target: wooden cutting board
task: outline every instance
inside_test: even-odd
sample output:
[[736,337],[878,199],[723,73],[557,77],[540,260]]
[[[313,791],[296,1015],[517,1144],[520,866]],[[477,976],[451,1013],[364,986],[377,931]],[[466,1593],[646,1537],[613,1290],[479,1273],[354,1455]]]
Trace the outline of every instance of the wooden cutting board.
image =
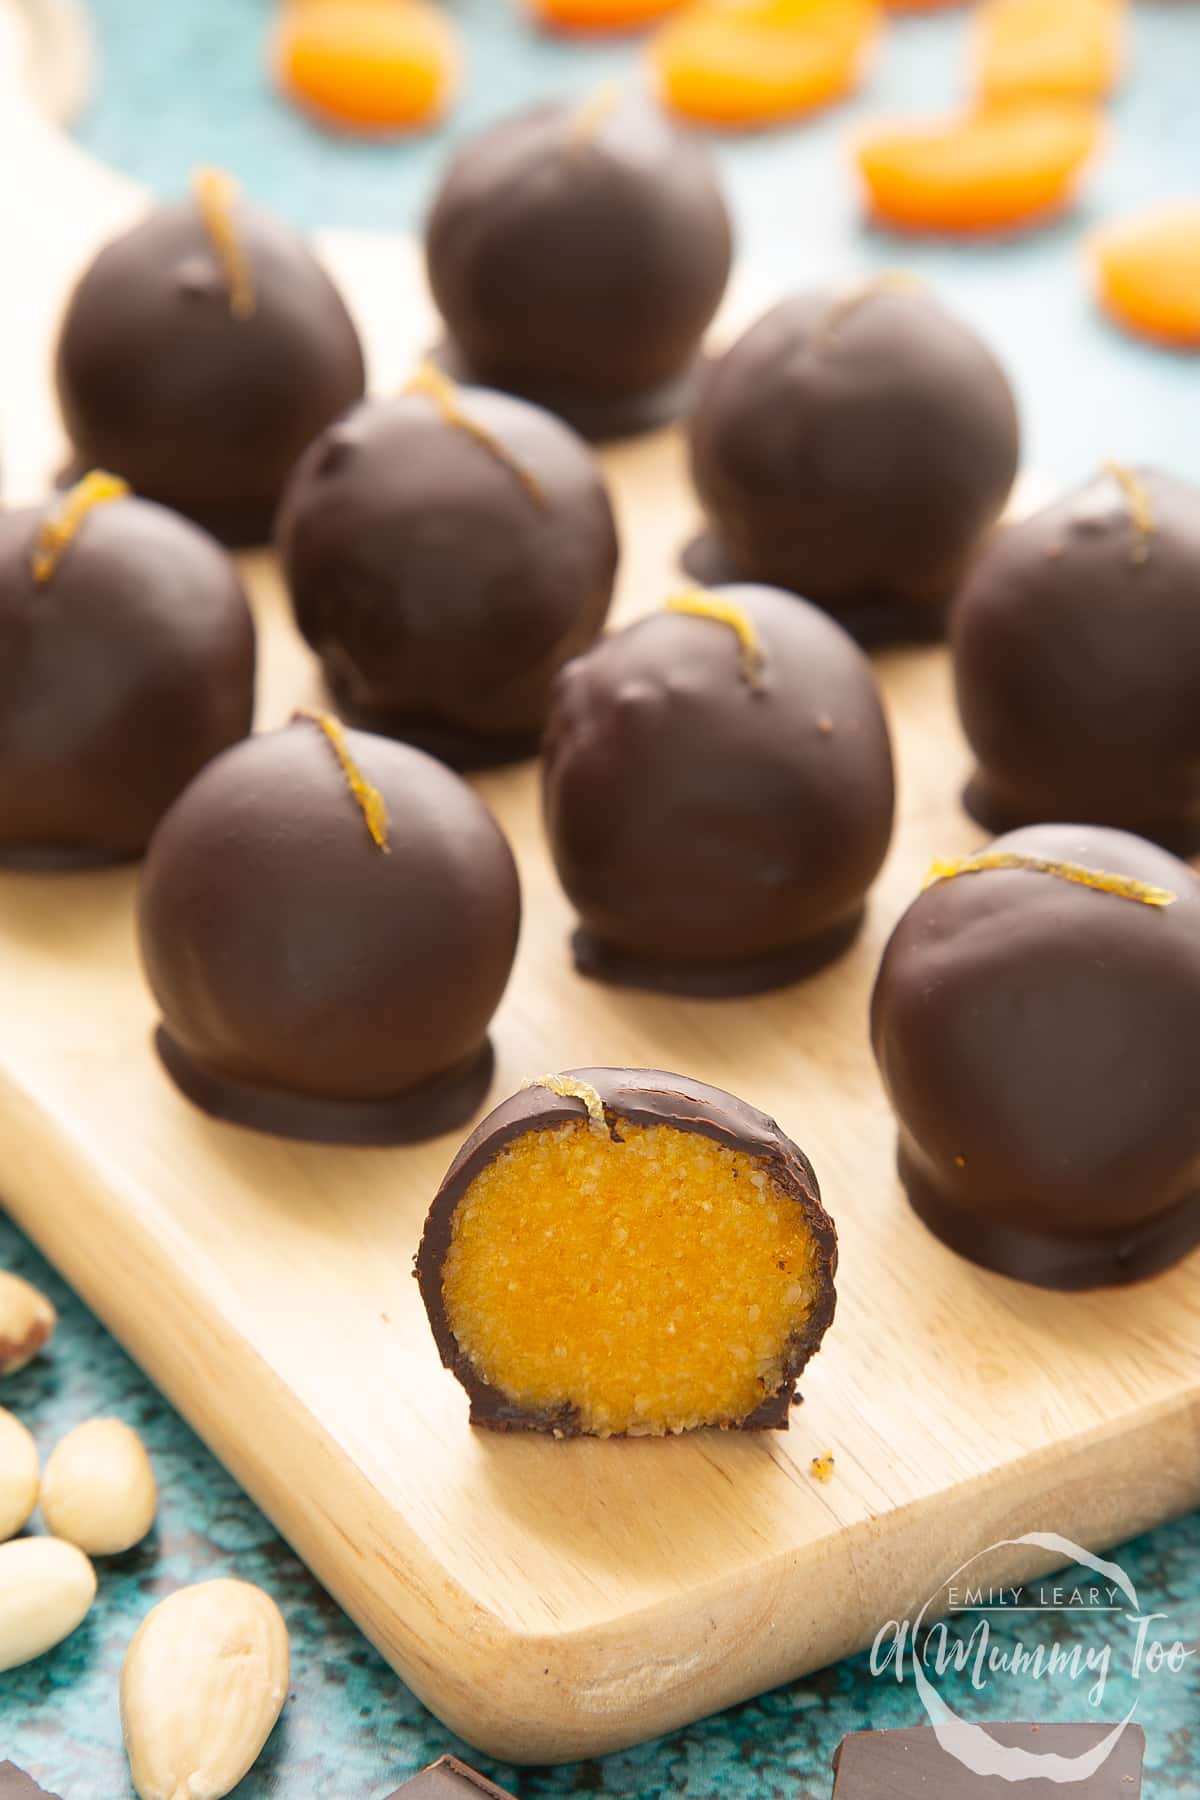
[[[1098,1550],[1200,1501],[1200,1258],[1130,1292],[1064,1297],[1025,1288],[956,1260],[908,1214],[892,1170],[893,1129],[868,1052],[865,1009],[881,944],[931,859],[979,841],[956,802],[965,767],[941,651],[887,654],[877,662],[896,736],[902,800],[898,837],[862,938],[850,955],[809,984],[751,1002],[695,1003],[602,989],[575,977],[566,951],[570,919],[541,842],[534,766],[478,781],[516,846],[527,914],[516,975],[495,1024],[498,1099],[528,1074],[585,1063],[653,1064],[719,1083],[774,1113],[813,1159],[842,1240],[839,1315],[787,1435],[704,1435],[666,1442],[558,1442],[471,1432],[463,1393],[440,1367],[409,1270],[424,1210],[455,1144],[370,1152],[297,1146],[210,1123],[175,1094],[150,1051],[152,1012],[133,953],[134,872],[0,879],[0,1179],[5,1204],[235,1474],[334,1595],[428,1705],[472,1743],[511,1761],[562,1761],[640,1740],[842,1656],[918,1605],[973,1551],[1026,1530],[1055,1530]],[[139,194],[7,104],[0,133],[6,178],[0,204],[5,270],[0,376],[7,500],[35,496],[61,454],[45,365],[63,285],[94,244],[138,209]],[[693,523],[679,438],[668,432],[607,454],[625,542],[618,619],[658,605],[672,581],[672,554]],[[377,390],[398,384],[431,331],[415,250],[405,242],[328,236],[323,247],[363,321]],[[269,726],[318,696],[310,660],[291,627],[270,557],[245,558],[264,645],[261,721]],[[1048,1558],[1006,1551],[982,1579],[1039,1573]],[[809,1459],[831,1449],[836,1469],[827,1486],[813,1480]]]

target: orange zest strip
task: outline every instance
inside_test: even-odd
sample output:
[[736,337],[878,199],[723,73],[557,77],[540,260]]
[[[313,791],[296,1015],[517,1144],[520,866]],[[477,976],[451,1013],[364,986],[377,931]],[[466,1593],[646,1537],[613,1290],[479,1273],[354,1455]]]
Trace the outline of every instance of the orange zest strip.
[[1123,491],[1136,535],[1132,556],[1135,562],[1145,562],[1150,556],[1150,543],[1155,527],[1152,503],[1146,486],[1132,469],[1109,458],[1104,466]]
[[583,146],[592,142],[605,123],[620,107],[624,98],[624,92],[620,83],[612,82],[603,85],[581,105],[570,120],[569,135],[572,145]]
[[737,637],[740,652],[742,676],[753,690],[762,688],[763,652],[755,627],[745,611],[733,603],[701,588],[690,588],[666,600],[663,611],[676,614],[689,615],[715,622],[731,629]]
[[39,525],[31,560],[33,579],[39,586],[48,583],[88,515],[97,507],[128,496],[130,490],[126,481],[103,470],[93,470],[71,487],[47,513]]
[[941,881],[972,874],[1000,870],[1019,870],[1051,876],[1100,892],[1155,908],[1165,908],[1177,901],[1177,895],[1169,890],[1131,878],[1092,869],[1072,863],[1001,852],[985,852],[975,856],[958,859],[935,861],[922,884],[926,889]]
[[230,310],[234,318],[245,319],[254,314],[256,302],[253,278],[244,243],[238,231],[235,216],[240,191],[237,182],[225,171],[212,167],[200,167],[193,175],[193,194],[204,226],[223,269],[229,296]]
[[390,854],[386,804],[381,793],[364,775],[351,755],[343,725],[331,714],[301,709],[293,718],[315,724],[325,736],[339,763],[350,791],[361,811],[372,841],[383,854]]
[[590,1128],[608,1136],[608,1126],[601,1097],[596,1089],[591,1085],[571,1076],[550,1074],[539,1077],[524,1078],[520,1084],[520,1090],[545,1089],[561,1097],[579,1099],[584,1105],[588,1114]]
[[457,385],[430,361],[423,361],[402,391],[409,395],[421,395],[430,399],[445,423],[453,429],[461,430],[488,451],[491,456],[515,475],[531,500],[540,507],[546,504],[545,492],[538,478],[527,468],[490,432],[467,414],[463,408]]

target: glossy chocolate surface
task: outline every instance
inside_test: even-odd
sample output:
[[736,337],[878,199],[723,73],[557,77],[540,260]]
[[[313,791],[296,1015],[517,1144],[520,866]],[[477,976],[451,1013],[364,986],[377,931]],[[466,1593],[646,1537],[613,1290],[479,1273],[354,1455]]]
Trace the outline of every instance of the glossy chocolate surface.
[[521,393],[550,407],[595,437],[656,425],[686,398],[683,384],[726,287],[732,256],[731,226],[709,153],[699,138],[684,134],[637,96],[600,96],[590,102],[544,105],[495,125],[469,142],[453,161],[429,214],[426,243],[430,284],[449,333],[448,365],[464,379]]
[[302,239],[280,220],[239,204],[233,219],[254,283],[254,309],[247,317],[234,316],[225,272],[194,201],[159,208],[102,250],[80,279],[69,301],[58,344],[56,375],[61,410],[79,465],[104,467],[125,478],[139,493],[179,509],[233,544],[265,540],[279,495],[292,466],[315,435],[364,393],[364,365],[357,333],[336,288]]
[[1004,372],[981,340],[923,289],[866,284],[860,290],[810,292],[788,299],[768,312],[706,373],[690,424],[691,469],[711,532],[684,559],[701,580],[747,579],[786,587],[836,613],[863,637],[920,638],[936,634],[978,541],[1006,504],[1018,463],[1018,425],[1013,396]]
[[255,642],[251,616],[234,564],[218,544],[193,525],[159,506],[127,497],[96,506],[85,516],[48,579],[36,581],[32,562],[48,506],[0,513],[0,862],[37,867],[117,861],[140,855],[161,815],[204,764],[250,731],[254,704]]
[[162,1059],[185,1093],[216,1116],[293,1136],[345,1142],[393,1142],[434,1135],[464,1122],[483,1097],[491,1067],[486,1031],[510,975],[521,912],[517,874],[508,844],[480,799],[449,770],[414,748],[358,733],[346,734],[349,754],[386,803],[388,850],[378,848],[331,746],[317,722],[300,718],[284,730],[250,740],[211,764],[169,813],[150,847],[140,894],[140,940],[147,975],[162,1011]]
[[597,461],[586,445],[557,418],[508,395],[458,389],[452,402],[489,441],[446,419],[424,391],[364,404],[330,428],[306,453],[284,495],[277,540],[299,627],[319,657],[340,710],[357,723],[407,739],[460,767],[495,763],[534,753],[544,724],[553,678],[564,662],[592,643],[608,612],[618,556],[613,514]]
[[[781,1388],[738,1424],[737,1429],[786,1429],[797,1377],[821,1341],[835,1314],[836,1228],[822,1206],[817,1178],[809,1161],[771,1117],[722,1090],[677,1074],[645,1069],[579,1068],[566,1073],[596,1090],[602,1102],[609,1131],[619,1137],[621,1121],[699,1133],[764,1162],[767,1177],[800,1205],[818,1246],[818,1297],[801,1335],[790,1344]],[[441,1358],[469,1394],[472,1424],[502,1431],[521,1430],[578,1436],[579,1421],[570,1407],[550,1413],[525,1412],[482,1379],[459,1347],[447,1319],[442,1290],[442,1268],[450,1245],[455,1209],[477,1175],[507,1146],[528,1131],[540,1131],[587,1116],[584,1101],[533,1085],[509,1097],[484,1119],[458,1151],[430,1207],[414,1270]]]
[[562,884],[581,918],[574,954],[581,972],[636,985],[718,996],[760,991],[808,973],[848,944],[889,844],[893,814],[893,771],[887,729],[870,665],[840,627],[815,608],[776,590],[738,586],[716,596],[741,608],[760,639],[761,669],[756,686],[745,677],[738,637],[727,625],[691,614],[658,613],[606,638],[561,675],[545,740],[544,805],[550,846]]
[[899,1123],[899,1171],[915,1210],[952,1248],[990,1268],[1049,1287],[1086,1288],[1138,1280],[1176,1260],[1200,1241],[1200,1110],[1196,1103],[1196,1070],[1200,1063],[1200,877],[1169,853],[1131,835],[1101,828],[1056,825],[1029,827],[997,840],[990,850],[1059,861],[1156,885],[1178,896],[1163,908],[1030,870],[992,870],[935,882],[908,907],[885,950],[872,1002],[873,1049]]
[[833,1800],[1014,1800],[1064,1800],[1139,1800],[1146,1735],[1139,1726],[1126,1724],[1115,1745],[1092,1774],[1079,1777],[1070,1768],[1095,1752],[1114,1727],[1102,1722],[1027,1724],[986,1721],[986,1734],[1005,1748],[1021,1750],[1030,1756],[1056,1759],[1054,1775],[1035,1772],[1014,1782],[998,1775],[978,1775],[939,1745],[933,1727],[857,1732],[844,1737],[834,1757],[835,1782]]
[[1065,818],[1123,827],[1189,853],[1200,847],[1200,489],[1153,469],[1125,471],[1135,485],[1133,496],[1111,470],[1023,521],[998,529],[976,562],[952,616],[951,637],[959,712],[979,765],[967,793],[968,810],[991,831],[1024,823]]

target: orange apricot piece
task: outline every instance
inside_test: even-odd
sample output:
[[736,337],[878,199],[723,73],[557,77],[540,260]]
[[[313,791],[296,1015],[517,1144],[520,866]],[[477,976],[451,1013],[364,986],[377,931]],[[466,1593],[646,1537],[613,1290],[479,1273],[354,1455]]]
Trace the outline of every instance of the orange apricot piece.
[[329,125],[350,132],[373,133],[413,129],[435,122],[448,109],[457,85],[460,60],[456,32],[440,8],[426,0],[291,0],[283,9],[274,40],[273,53],[278,82],[288,98]]
[[527,0],[528,9],[539,24],[549,29],[572,33],[617,33],[633,31],[656,22],[679,7],[683,0]]
[[1200,349],[1200,201],[1164,206],[1128,217],[1099,231],[1088,246],[1101,304],[1116,321],[1136,334],[1173,346]]
[[1102,120],[1096,108],[1070,102],[1035,101],[950,119],[879,124],[862,132],[856,144],[856,160],[874,212],[883,222],[902,230],[960,235],[1006,231],[1037,223],[1069,203],[1079,176],[1101,142]]
[[1119,78],[1125,55],[1126,8],[1122,0],[985,0],[977,15],[974,55],[978,91],[986,102],[1005,102],[1032,96],[1084,99],[1099,98],[1111,92]]
[[890,12],[907,13],[947,10],[953,6],[961,6],[965,0],[884,0]]
[[766,125],[797,116],[843,97],[858,83],[881,19],[875,0],[697,0],[658,32],[650,54],[663,101],[679,114],[710,125],[737,127]]

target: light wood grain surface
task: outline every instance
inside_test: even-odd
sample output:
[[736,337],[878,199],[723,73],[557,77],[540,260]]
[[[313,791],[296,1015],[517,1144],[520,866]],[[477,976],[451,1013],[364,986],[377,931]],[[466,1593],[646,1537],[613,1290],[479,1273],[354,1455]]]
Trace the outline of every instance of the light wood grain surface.
[[[0,880],[0,1181],[6,1205],[176,1404],[418,1694],[471,1742],[512,1761],[557,1761],[633,1742],[843,1655],[922,1602],[969,1554],[1005,1536],[1051,1528],[1098,1549],[1200,1500],[1200,1260],[1125,1293],[1064,1297],[1024,1288],[955,1259],[908,1214],[892,1172],[893,1130],[866,1044],[866,1005],[880,946],[931,858],[979,841],[956,804],[964,767],[942,653],[924,650],[879,658],[898,754],[902,801],[898,839],[855,950],[811,983],[752,1002],[697,1003],[603,989],[574,976],[566,949],[570,918],[542,846],[533,766],[479,780],[517,848],[527,914],[516,975],[496,1021],[499,1098],[527,1074],[582,1063],[657,1064],[727,1086],[773,1113],[813,1159],[842,1240],[838,1320],[806,1377],[790,1434],[603,1443],[494,1437],[468,1429],[464,1395],[439,1366],[410,1271],[422,1216],[454,1143],[397,1152],[297,1147],[210,1123],[174,1093],[150,1052],[151,1008],[134,959],[131,872]],[[65,282],[93,244],[136,212],[142,198],[15,106],[4,108],[0,140],[5,169],[27,172],[0,192],[0,238],[6,249],[0,365],[6,500],[36,496],[61,455],[46,359]],[[618,618],[657,606],[672,580],[671,555],[692,521],[679,440],[668,433],[607,454],[625,541]],[[331,235],[322,243],[364,325],[376,390],[398,383],[430,330],[412,245]],[[265,650],[260,720],[270,725],[318,694],[309,657],[291,628],[270,557],[245,558]],[[1046,1560],[1006,1551],[981,1576],[1033,1575]],[[831,1449],[834,1479],[815,1483],[808,1461]]]

